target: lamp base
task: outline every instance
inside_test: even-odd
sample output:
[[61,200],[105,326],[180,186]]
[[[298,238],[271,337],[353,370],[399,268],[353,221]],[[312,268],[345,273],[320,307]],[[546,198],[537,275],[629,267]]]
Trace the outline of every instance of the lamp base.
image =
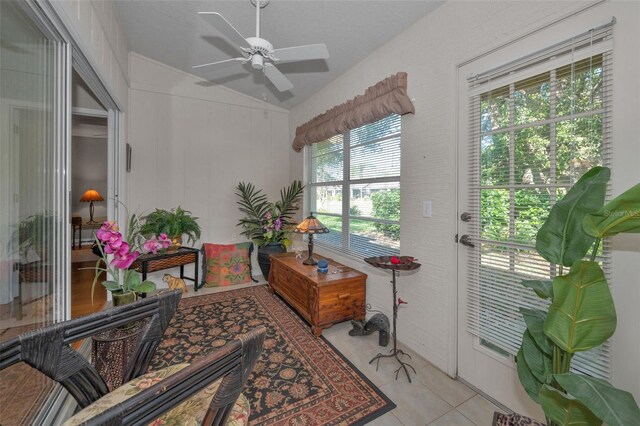
[[308,237],[309,238],[308,245],[308,258],[302,262],[305,265],[316,265],[317,261],[313,258],[313,245],[314,247],[313,240],[313,234],[309,234]]
[[93,220],[94,212],[94,204],[92,200],[90,203],[90,218],[87,224],[96,224],[99,223]]
[[303,261],[302,263],[305,265],[317,265],[317,261],[310,256],[310,257]]

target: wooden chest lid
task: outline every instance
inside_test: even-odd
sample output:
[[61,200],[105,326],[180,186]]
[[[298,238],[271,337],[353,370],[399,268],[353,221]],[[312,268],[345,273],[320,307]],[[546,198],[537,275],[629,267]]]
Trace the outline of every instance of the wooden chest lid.
[[296,258],[295,253],[284,253],[271,255],[271,261],[281,263],[297,273],[307,278],[312,280],[318,284],[329,284],[336,281],[352,278],[362,278],[366,279],[367,275],[357,270],[339,263],[329,258],[317,256],[314,252],[314,257],[318,259],[323,258],[329,262],[329,269],[328,273],[318,273],[316,265],[303,265],[303,260],[307,258],[307,253],[303,251],[302,258]]

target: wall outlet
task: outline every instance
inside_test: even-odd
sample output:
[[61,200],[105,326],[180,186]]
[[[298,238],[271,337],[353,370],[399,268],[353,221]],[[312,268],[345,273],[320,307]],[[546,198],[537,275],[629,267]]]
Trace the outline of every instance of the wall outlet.
[[427,200],[423,201],[423,217],[432,217],[432,203],[430,200]]

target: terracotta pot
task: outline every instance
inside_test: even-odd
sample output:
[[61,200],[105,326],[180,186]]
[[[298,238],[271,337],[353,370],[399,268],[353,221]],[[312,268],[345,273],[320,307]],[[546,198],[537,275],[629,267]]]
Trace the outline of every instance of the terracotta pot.
[[113,304],[115,306],[120,306],[132,303],[137,300],[137,296],[136,292],[132,291],[127,291],[123,292],[119,291],[120,292],[112,292]]
[[286,253],[286,248],[282,243],[276,242],[278,243],[270,243],[265,245],[258,248],[258,262],[264,278],[267,281],[269,277],[270,267],[270,255],[277,253]]

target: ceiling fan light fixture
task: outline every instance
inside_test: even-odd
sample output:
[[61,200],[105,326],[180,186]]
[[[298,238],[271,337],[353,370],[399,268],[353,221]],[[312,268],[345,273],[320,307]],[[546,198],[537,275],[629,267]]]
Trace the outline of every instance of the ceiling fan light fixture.
[[252,68],[259,70],[263,69],[264,65],[264,59],[262,55],[258,54],[254,54],[253,56],[252,54],[251,60]]

